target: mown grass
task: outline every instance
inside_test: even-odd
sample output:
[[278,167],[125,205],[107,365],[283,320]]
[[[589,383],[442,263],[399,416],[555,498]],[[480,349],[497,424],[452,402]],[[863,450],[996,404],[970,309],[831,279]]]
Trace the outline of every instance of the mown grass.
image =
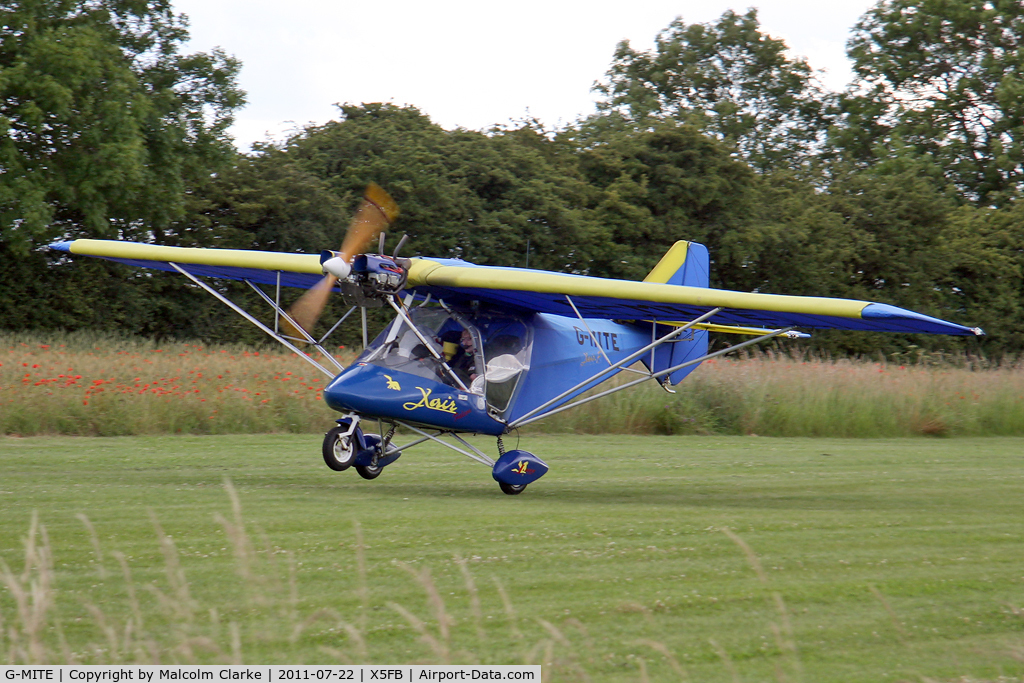
[[0,553],[6,590],[0,592],[0,661],[329,663],[471,662],[544,664],[547,681],[881,681],[1024,680],[1024,523],[1020,514],[1024,438],[867,440],[718,437],[538,436],[519,444],[547,459],[553,470],[519,497],[502,496],[484,468],[430,446],[412,450],[373,483],[323,467],[316,435],[0,439]]
[[[769,353],[707,361],[670,394],[651,383],[570,410],[525,428],[532,433],[751,434],[770,436],[870,437],[1024,435],[1024,366],[1019,362],[990,363],[978,358],[924,359],[912,364],[862,361]],[[45,337],[22,334],[0,335],[0,433],[20,435],[62,434],[107,436],[152,434],[307,433],[324,431],[336,416],[322,402],[321,391],[327,378],[294,355],[277,349],[154,342],[80,333]],[[351,362],[352,352],[338,347],[338,359]]]

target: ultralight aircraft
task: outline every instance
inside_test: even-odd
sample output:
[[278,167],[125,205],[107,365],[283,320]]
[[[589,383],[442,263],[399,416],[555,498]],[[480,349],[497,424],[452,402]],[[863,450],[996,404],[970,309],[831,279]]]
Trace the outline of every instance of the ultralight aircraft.
[[[118,241],[80,239],[52,244],[54,250],[180,273],[230,307],[332,379],[322,393],[327,406],[343,414],[325,435],[322,452],[327,466],[339,472],[352,467],[365,479],[375,479],[408,448],[432,440],[488,466],[503,492],[514,496],[549,470],[546,463],[525,450],[505,450],[502,437],[517,428],[646,381],[656,381],[669,392],[703,361],[776,337],[807,337],[797,327],[981,336],[982,331],[884,304],[842,299],[737,292],[709,288],[709,254],[703,244],[676,241],[642,283],[528,269],[482,266],[452,258],[399,258],[404,237],[392,255],[384,255],[384,231],[398,216],[398,206],[381,187],[370,185],[339,250],[314,255],[243,250],[184,248]],[[323,346],[330,335],[357,309],[362,312],[364,349],[350,366],[344,367]],[[274,319],[262,322],[202,278],[225,278],[246,282],[268,305]],[[310,334],[331,292],[339,292],[350,308],[319,340]],[[396,316],[371,342],[367,338],[366,308],[389,306]],[[749,340],[709,353],[708,331],[749,335]],[[473,433],[497,437],[496,461],[462,437]],[[281,287],[309,289],[288,310],[281,306]],[[623,371],[639,376],[602,391],[580,396]],[[392,442],[399,426],[413,435],[413,440],[400,446]],[[379,235],[379,253],[364,253]]]

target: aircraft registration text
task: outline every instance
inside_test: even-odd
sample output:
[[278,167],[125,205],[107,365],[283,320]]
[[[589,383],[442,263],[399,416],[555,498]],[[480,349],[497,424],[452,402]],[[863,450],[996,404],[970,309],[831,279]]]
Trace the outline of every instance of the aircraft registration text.
[[595,331],[592,335],[587,331],[574,326],[577,341],[581,346],[588,344],[592,347],[602,347],[607,350],[619,351],[617,333],[603,332],[599,330]]

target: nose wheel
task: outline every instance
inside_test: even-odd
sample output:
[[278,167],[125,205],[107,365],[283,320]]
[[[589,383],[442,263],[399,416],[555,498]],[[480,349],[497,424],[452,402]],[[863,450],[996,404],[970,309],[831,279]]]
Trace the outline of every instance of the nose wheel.
[[331,469],[337,471],[344,471],[352,465],[357,455],[354,440],[347,426],[337,426],[328,431],[325,435],[322,451],[325,463]]

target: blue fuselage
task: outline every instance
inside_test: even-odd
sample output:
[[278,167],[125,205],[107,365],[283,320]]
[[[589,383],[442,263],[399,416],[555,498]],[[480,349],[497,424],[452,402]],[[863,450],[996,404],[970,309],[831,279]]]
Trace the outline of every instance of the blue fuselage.
[[497,435],[504,432],[505,425],[489,416],[482,396],[413,374],[369,364],[358,363],[341,372],[324,390],[325,401],[332,409],[343,412],[349,411],[368,416],[400,420],[450,431],[474,432]]
[[[489,405],[485,396],[456,388],[441,381],[377,364],[358,362],[343,371],[324,390],[325,401],[333,409],[388,420],[399,420],[449,431],[472,432],[498,435],[507,431],[505,426],[570,389],[578,388],[558,402],[562,404],[616,374],[618,369],[588,383],[600,371],[623,360],[652,342],[650,325],[618,323],[604,319],[580,319],[548,314],[532,314],[521,317],[521,322],[529,328],[533,346],[528,364],[511,401],[499,412]],[[699,332],[666,348],[659,348],[653,366],[665,368],[689,356],[697,357],[707,351],[706,333]],[[639,359],[651,367],[650,355]]]

